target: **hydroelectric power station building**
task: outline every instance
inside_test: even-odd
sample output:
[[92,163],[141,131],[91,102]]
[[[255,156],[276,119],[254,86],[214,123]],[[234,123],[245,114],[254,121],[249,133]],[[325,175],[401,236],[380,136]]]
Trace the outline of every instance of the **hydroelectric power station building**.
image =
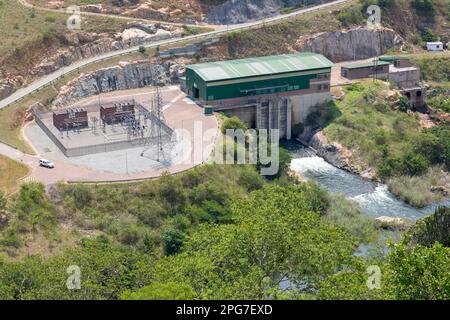
[[330,88],[330,76],[333,63],[322,55],[314,53],[303,52],[291,54],[198,64],[186,66],[186,81],[185,88],[189,96],[195,99],[204,106],[211,106],[213,110],[223,112],[228,115],[236,115],[251,128],[268,129],[280,129],[280,137],[291,138],[292,126],[304,122],[310,113],[331,99]]

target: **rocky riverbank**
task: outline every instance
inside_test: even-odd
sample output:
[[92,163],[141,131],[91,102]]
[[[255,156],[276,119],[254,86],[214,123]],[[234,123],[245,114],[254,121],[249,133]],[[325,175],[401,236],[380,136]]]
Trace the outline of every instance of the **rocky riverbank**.
[[361,176],[361,177],[375,181],[379,181],[374,168],[368,168],[364,163],[354,159],[351,150],[336,142],[330,142],[321,130],[313,135],[306,144],[314,149],[318,155],[334,166],[344,170]]

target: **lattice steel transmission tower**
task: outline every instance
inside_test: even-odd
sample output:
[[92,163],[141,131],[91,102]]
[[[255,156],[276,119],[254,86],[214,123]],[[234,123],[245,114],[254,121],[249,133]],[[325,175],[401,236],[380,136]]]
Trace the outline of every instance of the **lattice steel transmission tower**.
[[147,137],[144,138],[144,147],[141,156],[145,156],[143,154],[153,146],[156,146],[156,159],[159,163],[162,160],[166,161],[166,156],[164,151],[164,147],[163,138],[167,135],[171,135],[173,131],[167,126],[165,118],[163,112],[163,108],[164,104],[161,92],[158,87],[154,96],[151,105],[151,109],[149,113],[143,106],[138,105],[140,112],[142,112],[146,120],[150,120],[150,126]]

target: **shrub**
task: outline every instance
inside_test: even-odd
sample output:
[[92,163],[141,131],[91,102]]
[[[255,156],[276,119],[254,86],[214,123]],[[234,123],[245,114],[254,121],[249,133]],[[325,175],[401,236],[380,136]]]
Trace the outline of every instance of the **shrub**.
[[56,21],[56,16],[54,14],[50,13],[46,13],[44,17],[45,22],[47,22],[52,23]]
[[413,0],[411,4],[412,4],[412,7],[416,9],[417,13],[421,15],[425,15],[429,16],[433,14],[435,10],[433,2],[433,0]]
[[52,38],[55,32],[54,28],[48,27],[42,31],[42,37],[43,41],[47,42],[48,41]]
[[234,116],[230,118],[226,118],[222,125],[221,130],[223,134],[226,134],[226,130],[230,129],[235,130],[242,129],[244,132],[248,130],[248,128],[246,124],[241,121],[238,117]]
[[428,163],[425,157],[412,151],[409,151],[402,157],[401,162],[401,169],[402,174],[412,175],[410,176],[418,175],[423,173],[427,170],[428,166]]
[[450,207],[440,207],[435,210],[435,212],[430,216],[422,219],[416,222],[410,231],[411,240],[410,240],[413,244],[417,244],[429,247],[432,247],[437,241],[444,246],[450,247]]
[[352,235],[358,238],[362,242],[371,242],[376,234],[376,225],[374,219],[362,213],[357,204],[346,199],[342,196],[332,196],[331,198],[330,205],[325,216],[325,220],[344,228],[346,230]]
[[241,174],[239,178],[238,183],[244,187],[249,191],[253,191],[261,189],[264,185],[265,182],[263,178],[259,173],[254,170],[246,169]]
[[363,24],[366,19],[365,18],[361,10],[361,7],[357,6],[356,6],[349,9],[338,14],[338,19],[342,24],[343,26],[348,27],[352,25],[358,25]]
[[295,125],[294,125],[292,129],[293,134],[296,136],[301,135],[304,131],[305,127],[303,123],[299,123]]
[[437,41],[437,37],[430,29],[426,29],[421,33],[421,37],[424,42],[432,42]]
[[420,208],[432,203],[439,201],[442,197],[442,195],[432,192],[431,189],[434,186],[444,184],[441,180],[441,167],[432,167],[425,174],[417,176],[402,176],[390,178],[387,182],[390,191],[399,198],[415,207]]
[[407,97],[403,96],[400,99],[399,103],[400,109],[401,111],[406,112],[409,108],[410,104],[409,106],[409,99]]
[[168,255],[173,255],[179,252],[183,243],[185,236],[185,234],[181,231],[177,229],[167,229],[163,236],[163,240],[165,249],[165,253]]
[[81,209],[90,206],[93,196],[89,186],[82,184],[75,184],[77,185],[73,185],[69,188],[66,188],[62,187],[63,193],[63,195],[67,195],[73,198],[76,208]]
[[306,119],[306,124],[314,127],[318,125],[318,122],[321,116],[321,111],[320,113],[319,109],[308,114],[307,118]]

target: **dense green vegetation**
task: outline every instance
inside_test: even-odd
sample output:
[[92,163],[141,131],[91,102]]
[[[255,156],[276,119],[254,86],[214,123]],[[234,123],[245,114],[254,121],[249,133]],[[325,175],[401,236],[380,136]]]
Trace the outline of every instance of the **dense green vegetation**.
[[442,82],[446,82],[450,81],[450,58],[447,56],[441,56],[423,56],[413,57],[412,62],[416,65],[420,67],[421,73],[421,78],[427,81]]
[[432,108],[440,110],[447,113],[450,113],[450,94],[446,93],[442,92],[444,93],[439,93],[431,98],[427,100],[427,105]]
[[165,175],[160,179],[134,185],[99,186],[75,185],[60,185],[51,202],[47,198],[43,187],[38,184],[25,184],[18,194],[9,204],[9,223],[1,232],[0,241],[9,253],[29,242],[29,232],[43,230],[57,242],[62,237],[55,225],[55,220],[70,222],[75,229],[95,230],[97,234],[116,243],[125,244],[144,251],[157,250],[173,252],[178,251],[179,239],[183,237],[191,225],[206,222],[226,222],[230,219],[228,205],[229,200],[239,198],[253,190],[260,189],[265,181],[254,169],[243,166],[220,166],[212,165],[195,169],[178,176]]
[[434,214],[417,222],[411,230],[410,229],[409,235],[410,243],[414,245],[418,244],[429,247],[433,246],[436,241],[447,247],[450,247],[450,207],[441,207],[436,210]]
[[[307,279],[309,290],[314,290],[324,278],[353,260],[353,252],[360,243],[367,243],[376,239],[377,231],[374,221],[362,215],[355,205],[339,197],[333,197],[314,184],[298,184],[285,176],[286,163],[276,178],[264,179],[259,172],[259,165],[205,165],[176,176],[166,174],[157,180],[129,185],[73,185],[61,184],[46,191],[41,184],[31,183],[23,185],[18,193],[7,201],[3,196],[0,200],[0,248],[5,253],[0,259],[0,298],[13,299],[103,299],[234,298],[295,298],[298,294],[281,292],[278,287],[287,274],[292,283],[300,283]],[[66,290],[67,268],[73,265],[81,267],[82,282],[80,290]],[[48,247],[47,252],[33,252],[34,242],[42,236],[47,241],[39,245]],[[223,128],[246,128],[238,120],[224,120]],[[66,239],[72,239],[71,246],[65,246]]]
[[[40,184],[25,184],[19,193],[8,201],[0,198],[1,231],[4,240],[13,234],[23,238],[28,234],[57,232],[59,224],[77,224],[78,232],[89,228],[90,236],[81,236],[72,247],[46,257],[34,254],[15,261],[0,255],[0,298],[9,299],[262,299],[356,299],[422,299],[449,298],[450,288],[446,285],[450,255],[448,244],[448,208],[438,209],[434,216],[418,222],[399,245],[392,246],[387,256],[383,253],[366,257],[355,256],[354,252],[360,243],[374,239],[377,233],[374,221],[362,215],[355,205],[340,197],[331,196],[316,185],[283,181],[269,183],[260,177],[253,166],[227,166],[207,165],[177,176],[165,176],[161,179],[133,185],[102,186],[60,185],[46,194]],[[367,266],[377,264],[382,270],[382,288],[373,290],[367,288]],[[66,287],[69,266],[79,266],[81,270],[81,289],[69,291]],[[15,242],[2,241],[3,249]],[[419,289],[425,285],[426,291]]]
[[[448,229],[437,221],[448,220],[449,213],[448,208],[438,210],[436,215],[419,222],[412,233],[418,239],[414,245],[409,244],[412,235],[407,235],[403,243],[392,247],[388,256],[358,257],[352,254],[361,241],[329,216],[331,198],[315,186],[306,184],[283,186],[271,184],[229,203],[230,221],[226,223],[208,222],[192,226],[178,253],[168,252],[162,255],[128,245],[113,243],[106,236],[93,239],[82,239],[77,246],[49,258],[30,256],[18,261],[11,261],[5,257],[0,260],[0,297],[7,299],[163,299],[263,299],[356,299],[429,299],[448,298],[450,293],[448,285],[448,264],[450,257],[448,245]],[[367,288],[367,266],[377,264],[382,272],[381,288],[373,290]],[[67,290],[66,283],[68,277],[67,268],[74,265],[81,268],[81,290]],[[289,280],[288,289],[279,285]],[[29,187],[25,193],[32,193]]]

